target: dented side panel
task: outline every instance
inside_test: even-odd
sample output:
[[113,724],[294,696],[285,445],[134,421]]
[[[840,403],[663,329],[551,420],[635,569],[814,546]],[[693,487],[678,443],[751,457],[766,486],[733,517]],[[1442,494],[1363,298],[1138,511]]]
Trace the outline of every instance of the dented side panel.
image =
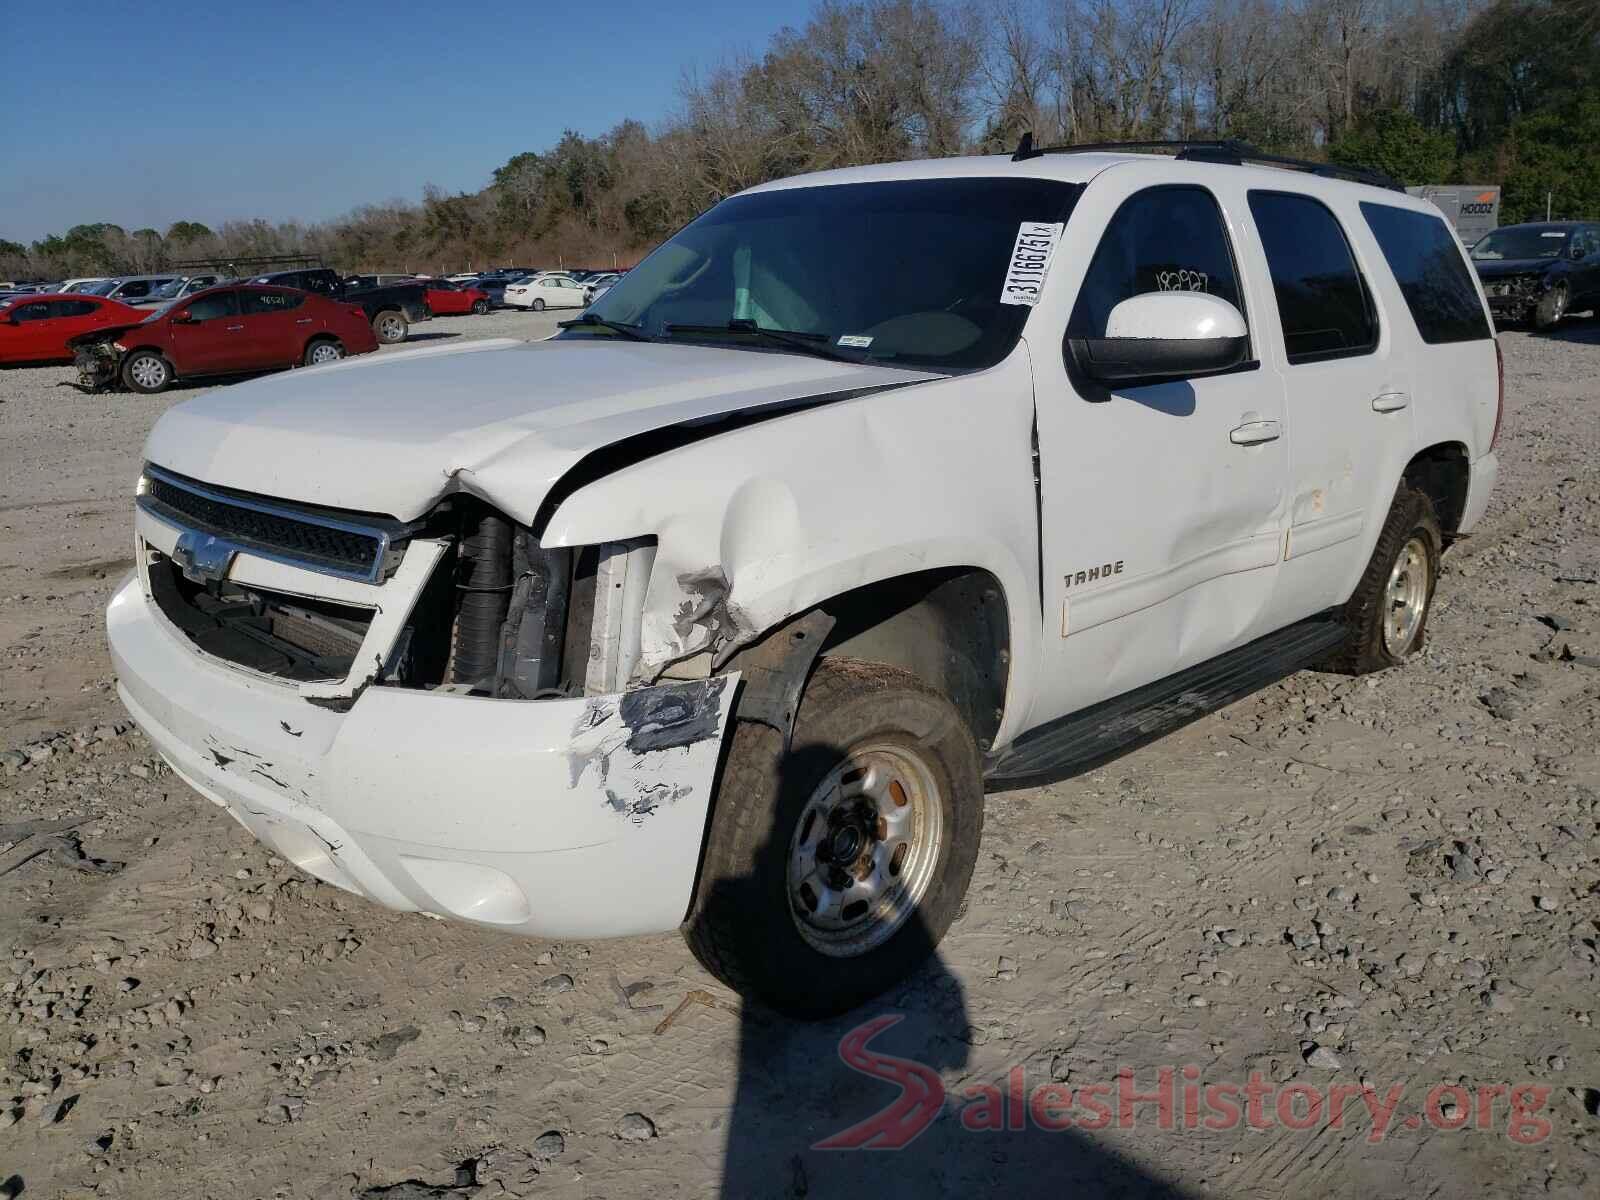
[[395,908],[423,910],[539,937],[613,936],[674,929],[688,910],[736,674],[584,699],[528,701],[463,697],[385,687],[366,688],[345,713],[307,704],[290,690],[202,659],[156,616],[135,579],[128,579],[108,609],[108,632],[123,701],[166,759],[189,783],[286,857],[327,881]]
[[910,386],[783,416],[663,453],[579,489],[551,515],[545,543],[573,547],[644,535],[658,540],[642,616],[636,681],[656,679],[672,663],[709,651],[719,663],[787,617],[857,587],[929,569],[974,566],[998,578],[1008,598],[1013,656],[1000,741],[1015,735],[1033,687],[1040,627],[1037,530],[1031,449],[1033,386],[1026,353],[1020,350],[992,370]]

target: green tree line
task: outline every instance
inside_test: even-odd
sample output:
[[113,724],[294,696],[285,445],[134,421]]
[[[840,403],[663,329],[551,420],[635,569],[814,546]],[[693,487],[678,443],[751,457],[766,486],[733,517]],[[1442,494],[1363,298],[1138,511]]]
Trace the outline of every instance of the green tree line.
[[778,30],[761,53],[686,74],[674,112],[652,127],[631,119],[596,137],[569,131],[553,146],[514,155],[475,193],[450,193],[427,185],[417,201],[367,205],[330,221],[177,221],[164,231],[88,223],[26,245],[0,239],[0,276],[42,277],[158,270],[176,260],[284,253],[314,254],[343,269],[446,271],[510,262],[535,265],[627,266],[679,226],[724,196],[780,175],[876,161],[1010,150],[1025,130],[1043,144],[1148,138],[1234,137],[1273,151],[1382,169],[1407,184],[1462,182],[1503,186],[1502,222],[1555,216],[1600,218],[1600,3],[1584,0],[822,0],[803,27]]

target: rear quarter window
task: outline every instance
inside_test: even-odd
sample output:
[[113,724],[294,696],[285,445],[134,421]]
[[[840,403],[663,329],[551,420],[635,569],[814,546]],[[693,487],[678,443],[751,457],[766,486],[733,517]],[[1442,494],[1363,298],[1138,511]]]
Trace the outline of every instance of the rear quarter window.
[[1423,341],[1432,345],[1486,339],[1492,336],[1481,303],[1454,237],[1440,217],[1371,202],[1361,202],[1360,209],[1395,278]]

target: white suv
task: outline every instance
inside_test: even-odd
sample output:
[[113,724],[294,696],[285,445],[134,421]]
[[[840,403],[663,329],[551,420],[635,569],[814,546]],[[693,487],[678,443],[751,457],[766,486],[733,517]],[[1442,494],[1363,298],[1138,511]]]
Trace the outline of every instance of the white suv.
[[111,601],[107,623],[124,702],[180,776],[312,875],[380,902],[545,938],[635,934],[681,927],[700,961],[734,987],[795,1015],[837,1013],[895,982],[927,955],[957,914],[977,853],[985,790],[1062,775],[1309,663],[1362,672],[1400,663],[1421,644],[1442,550],[1481,516],[1496,475],[1498,359],[1483,298],[1461,248],[1434,207],[1397,191],[1212,148],[1169,155],[1054,152],[863,167],[783,180],[729,198],[677,234],[550,342],[491,341],[357,359],[244,383],[173,407],[150,434],[135,516],[138,569]]

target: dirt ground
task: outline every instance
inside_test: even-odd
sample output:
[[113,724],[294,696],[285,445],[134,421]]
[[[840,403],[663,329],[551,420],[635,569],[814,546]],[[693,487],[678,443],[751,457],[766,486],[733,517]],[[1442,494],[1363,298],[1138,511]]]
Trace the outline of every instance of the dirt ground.
[[[130,496],[143,436],[163,408],[194,394],[80,396],[60,368],[0,372],[0,1197],[590,1197],[1080,1194],[1278,1197],[1600,1195],[1600,1039],[1596,1036],[1600,781],[1600,318],[1544,336],[1505,332],[1508,408],[1500,485],[1479,533],[1448,553],[1426,651],[1404,669],[1354,680],[1305,672],[1078,779],[993,796],[970,901],[931,965],[896,993],[832,1023],[799,1026],[743,1006],[699,969],[676,936],[587,944],[530,942],[380,909],[296,873],[174,777],[120,713],[103,641],[101,607],[130,561]],[[897,1151],[813,1148],[897,1099],[896,1073],[939,1111],[927,1130]],[[433,321],[427,336],[541,335],[552,318],[507,314]],[[1184,1103],[1214,1085],[1273,1090],[1254,1121]],[[875,1036],[864,1074],[840,1059],[840,1038],[870,1018],[902,1016]],[[1054,1082],[1077,1097],[1073,1127],[1012,1101]],[[1173,1111],[1137,1101],[1121,1121],[1119,1093],[1157,1094],[1170,1067]],[[1093,1129],[1095,1095],[1111,1118]]]

